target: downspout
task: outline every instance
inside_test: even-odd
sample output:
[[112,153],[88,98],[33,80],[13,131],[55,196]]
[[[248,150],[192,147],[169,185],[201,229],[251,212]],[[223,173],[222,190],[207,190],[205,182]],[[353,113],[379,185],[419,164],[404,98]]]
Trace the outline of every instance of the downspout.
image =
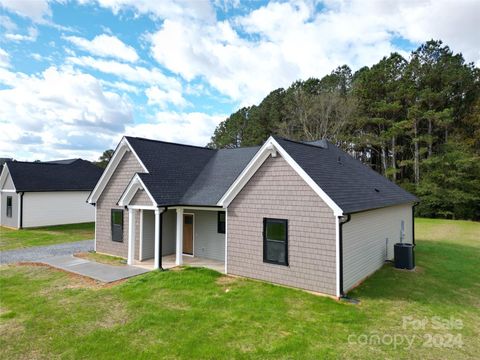
[[19,228],[20,229],[24,228],[23,227],[23,198],[24,192],[20,192],[20,205],[19,203],[20,211]]
[[339,217],[339,264],[340,270],[339,275],[340,291],[340,295],[341,299],[346,297],[343,289],[343,225],[347,223],[351,220],[351,216],[350,214],[346,214],[346,219],[343,217]]
[[415,208],[419,203],[420,202],[415,202],[412,207],[412,244],[414,248],[416,246],[415,241],[415,218],[414,216]]

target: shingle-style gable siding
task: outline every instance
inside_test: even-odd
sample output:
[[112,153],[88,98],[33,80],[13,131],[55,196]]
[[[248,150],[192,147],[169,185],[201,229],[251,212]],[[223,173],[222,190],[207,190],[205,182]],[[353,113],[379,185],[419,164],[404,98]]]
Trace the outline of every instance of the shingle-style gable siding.
[[[101,195],[96,204],[97,209],[96,226],[96,251],[109,254],[123,257],[127,257],[128,251],[128,210],[124,210],[123,242],[115,242],[111,240],[111,223],[110,217],[112,208],[119,209],[123,209],[117,203],[128,184],[136,172],[143,172],[143,168],[135,157],[131,152],[126,152],[113,174]],[[137,210],[136,219],[136,239],[139,239],[139,213]],[[139,241],[136,241],[135,257],[138,258],[139,251],[138,247]]]
[[152,206],[154,205],[147,194],[144,190],[138,190],[130,202],[130,205],[137,205],[148,206]]
[[[268,158],[228,207],[227,254],[227,273],[254,278],[332,295],[336,295],[336,227],[334,213],[290,166],[278,154],[276,158]],[[288,219],[289,266],[274,265],[263,262],[263,217]]]

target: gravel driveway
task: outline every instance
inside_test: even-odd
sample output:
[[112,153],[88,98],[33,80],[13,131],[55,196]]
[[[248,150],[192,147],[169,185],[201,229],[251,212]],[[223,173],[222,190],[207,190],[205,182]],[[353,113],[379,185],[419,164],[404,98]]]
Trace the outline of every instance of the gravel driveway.
[[34,262],[39,260],[56,256],[69,255],[80,252],[90,251],[94,249],[94,240],[84,240],[80,241],[46,246],[40,246],[21,249],[4,251],[0,251],[0,264],[6,264],[18,262]]

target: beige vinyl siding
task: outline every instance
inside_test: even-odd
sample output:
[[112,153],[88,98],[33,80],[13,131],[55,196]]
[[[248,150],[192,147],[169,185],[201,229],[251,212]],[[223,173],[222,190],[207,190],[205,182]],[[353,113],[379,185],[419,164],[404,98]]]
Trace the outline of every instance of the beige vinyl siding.
[[155,237],[155,215],[153,210],[143,210],[143,228],[142,251],[142,256],[141,260],[149,259],[154,257]]
[[176,245],[176,210],[173,209],[165,211],[162,215],[162,256],[173,254],[175,253]]
[[[0,225],[9,227],[14,228],[19,228],[19,213],[18,215],[19,207],[19,195],[14,192],[0,192],[0,199],[1,203],[0,208],[1,213],[0,214]],[[7,217],[6,211],[7,207],[7,197],[12,196],[12,217]]]
[[216,211],[191,210],[185,209],[184,213],[194,213],[194,256],[223,261],[225,260],[225,234],[218,233],[217,228],[217,217],[218,212]]
[[94,207],[86,202],[90,192],[88,191],[53,191],[49,192],[25,192],[23,196],[23,228],[56,225],[91,222],[95,221],[95,211]]
[[[116,204],[130,181],[136,172],[143,172],[143,168],[132,153],[128,150],[124,155],[114,172],[98,200],[96,205],[97,209],[96,230],[96,251],[126,258],[128,251],[128,210],[124,210],[123,237],[123,242],[115,242],[111,240],[111,209],[124,209]],[[139,221],[140,215],[138,209],[136,212],[136,240],[135,258],[138,258],[139,252]]]
[[[333,212],[283,158],[278,155],[275,159],[270,156],[253,176],[228,207],[227,232],[227,273],[258,279],[336,296],[336,224]],[[288,256],[289,266],[263,263],[263,217],[284,219],[288,219]]]
[[[400,241],[401,221],[404,220],[404,230],[405,236],[403,242],[412,243],[412,204],[406,204],[358,213],[351,215],[351,220],[343,226],[343,287],[345,292],[352,288],[362,280],[383,266],[386,258],[393,259],[394,254],[393,249],[393,245]],[[387,252],[386,240],[388,237],[388,255]]]

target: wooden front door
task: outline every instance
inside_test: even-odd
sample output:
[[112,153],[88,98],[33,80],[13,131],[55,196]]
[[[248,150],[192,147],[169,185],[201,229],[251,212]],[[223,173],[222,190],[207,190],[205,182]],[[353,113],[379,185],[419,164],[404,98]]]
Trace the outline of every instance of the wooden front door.
[[193,215],[191,214],[184,214],[183,236],[183,252],[184,254],[193,255]]

